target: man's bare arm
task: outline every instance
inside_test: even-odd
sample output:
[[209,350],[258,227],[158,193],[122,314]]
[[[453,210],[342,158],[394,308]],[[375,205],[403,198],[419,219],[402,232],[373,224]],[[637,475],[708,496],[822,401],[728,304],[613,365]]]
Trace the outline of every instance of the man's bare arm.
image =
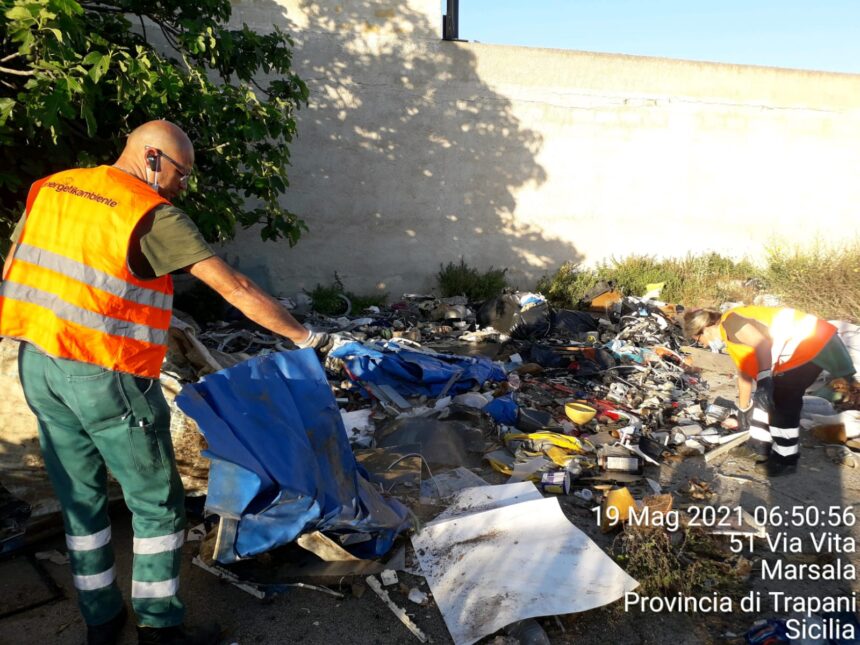
[[187,271],[210,287],[250,319],[273,332],[286,337],[297,344],[309,339],[309,331],[294,318],[285,307],[259,287],[245,275],[234,269],[216,255],[186,267]]
[[738,405],[742,410],[746,410],[750,404],[751,400],[752,387],[753,379],[742,373],[739,373],[737,378],[738,400]]

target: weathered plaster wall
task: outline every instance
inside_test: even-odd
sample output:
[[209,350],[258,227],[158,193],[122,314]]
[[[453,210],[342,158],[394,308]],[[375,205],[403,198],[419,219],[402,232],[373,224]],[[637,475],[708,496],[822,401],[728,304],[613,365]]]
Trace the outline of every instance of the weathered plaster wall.
[[439,0],[383,1],[247,0],[234,4],[234,20],[265,32],[277,24],[296,35],[295,66],[312,90],[311,105],[300,113],[287,203],[311,228],[296,248],[259,242],[256,231],[244,232],[227,250],[242,268],[280,294],[331,281],[336,270],[350,289],[364,293],[376,288],[393,294],[430,288],[440,264],[464,256],[473,267],[508,266],[514,282],[524,287],[569,259],[594,262],[631,253],[678,255],[712,249],[728,255],[759,257],[775,235],[804,245],[814,238],[843,240],[860,233],[860,76],[566,51],[439,41],[441,20]]

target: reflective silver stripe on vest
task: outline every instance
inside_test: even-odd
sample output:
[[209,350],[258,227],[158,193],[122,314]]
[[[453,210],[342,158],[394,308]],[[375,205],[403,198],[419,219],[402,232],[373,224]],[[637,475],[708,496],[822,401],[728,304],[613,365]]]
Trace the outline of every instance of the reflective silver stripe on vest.
[[0,286],[0,296],[41,306],[51,310],[61,319],[109,334],[160,345],[167,345],[167,331],[141,324],[118,319],[96,313],[71,304],[54,294],[32,287],[9,281],[5,281]]
[[21,244],[16,249],[14,258],[57,272],[93,287],[119,297],[142,305],[154,307],[165,310],[172,310],[172,296],[158,291],[128,283],[123,280],[56,253],[26,244]]

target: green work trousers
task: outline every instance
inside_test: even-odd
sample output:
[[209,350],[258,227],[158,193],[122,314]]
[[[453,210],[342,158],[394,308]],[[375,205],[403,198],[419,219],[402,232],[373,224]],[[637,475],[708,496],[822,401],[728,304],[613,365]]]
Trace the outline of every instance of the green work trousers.
[[185,523],[183,487],[177,471],[169,429],[169,409],[157,380],[142,378],[85,363],[51,357],[23,342],[19,354],[19,374],[27,402],[38,419],[40,443],[48,475],[61,505],[73,577],[83,617],[88,625],[100,625],[110,620],[120,611],[123,601],[116,581],[107,496],[107,475],[108,469],[120,484],[127,505],[133,515],[134,549],[131,600],[140,625],[154,627],[175,626],[183,621],[184,606],[177,594]]

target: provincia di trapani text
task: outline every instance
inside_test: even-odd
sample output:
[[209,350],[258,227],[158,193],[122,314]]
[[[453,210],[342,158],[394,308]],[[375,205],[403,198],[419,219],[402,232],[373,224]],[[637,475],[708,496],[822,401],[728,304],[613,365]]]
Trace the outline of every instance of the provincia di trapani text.
[[[860,637],[858,622],[857,565],[854,559],[857,553],[857,537],[852,533],[857,521],[855,508],[850,505],[815,506],[811,505],[759,505],[751,507],[695,504],[683,509],[661,510],[647,506],[631,507],[622,515],[612,506],[593,509],[601,526],[623,523],[626,531],[656,534],[683,534],[676,540],[695,541],[690,535],[709,536],[725,547],[725,566],[737,569],[737,563],[742,563],[748,574],[735,580],[736,584],[721,588],[718,573],[713,573],[713,590],[702,586],[691,592],[658,590],[656,594],[640,588],[624,593],[623,604],[624,612],[679,613],[703,616],[748,616],[750,624],[771,640],[748,640],[744,642],[799,642],[832,643],[851,642]],[[695,557],[696,544],[689,544],[689,558]]]

